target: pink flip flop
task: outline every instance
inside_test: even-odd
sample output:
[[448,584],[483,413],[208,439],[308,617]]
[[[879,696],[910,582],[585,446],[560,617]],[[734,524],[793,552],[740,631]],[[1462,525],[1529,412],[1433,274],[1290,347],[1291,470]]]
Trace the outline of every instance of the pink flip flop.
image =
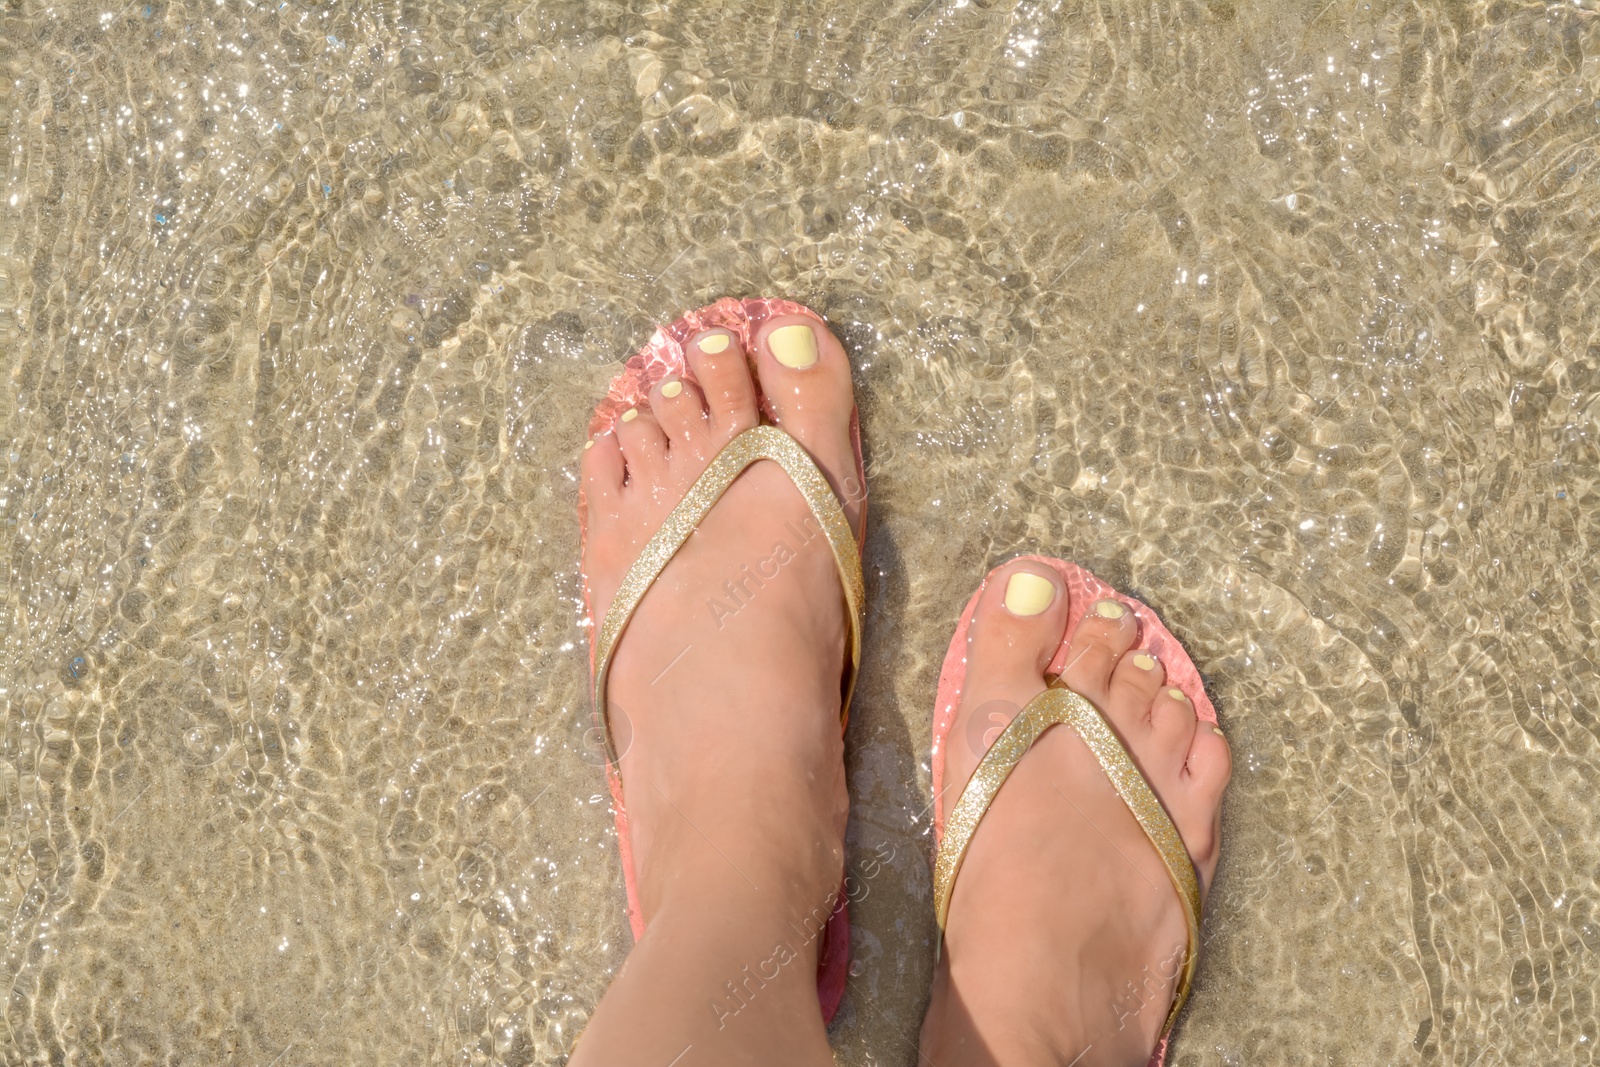
[[[773,424],[773,411],[754,374],[764,425],[745,431],[724,447],[697,484],[643,550],[624,581],[606,616],[591,633],[590,656],[595,712],[607,737],[607,771],[628,900],[628,917],[636,942],[644,931],[619,763],[611,746],[605,711],[604,689],[611,653],[643,594],[729,483],[749,464],[766,458],[782,465],[822,525],[839,567],[849,611],[851,661],[841,713],[841,731],[845,725],[859,657],[864,598],[859,546],[829,486],[800,445]],[[686,340],[709,328],[725,328],[737,336],[748,354],[759,326],[778,315],[803,315],[826,330],[823,318],[804,306],[783,299],[724,299],[689,313],[657,331],[611,383],[606,397],[598,404],[590,424],[590,435],[611,430],[627,410],[645,403],[655,384],[667,376],[695,380],[683,354]],[[847,901],[843,886],[822,933],[817,978],[818,997],[823,1021],[831,1021],[841,1002],[847,976],[850,943]],[[865,524],[865,477],[857,410],[852,410],[850,431],[856,466],[855,475]],[[583,537],[587,532],[587,508],[580,491],[578,510]],[[584,579],[585,614],[593,619],[589,585]]]
[[[956,804],[948,809],[944,802],[944,766],[949,736],[961,698],[967,669],[968,632],[983,589],[981,585],[964,608],[941,669],[932,728],[932,781],[935,821],[935,894],[939,925],[942,932],[953,884],[972,834],[1007,775],[1045,729],[1058,724],[1069,725],[1083,737],[1162,857],[1186,910],[1190,940],[1175,999],[1159,1042],[1149,1062],[1157,1067],[1164,1061],[1172,1024],[1187,996],[1197,953],[1200,896],[1193,864],[1169,818],[1112,731],[1089,702],[1057,681],[1027,706],[990,746]],[[1215,725],[1218,719],[1192,660],[1150,607],[1123,595],[1075,563],[1030,554],[1017,558],[1048,566],[1062,577],[1071,604],[1089,604],[1101,599],[1114,599],[1130,609],[1139,621],[1142,647],[1159,658],[1166,669],[1166,683],[1184,691],[1201,721]],[[1063,668],[1070,642],[1083,614],[1075,611],[1046,675],[1053,679]],[[946,847],[947,822],[951,822],[951,847]]]

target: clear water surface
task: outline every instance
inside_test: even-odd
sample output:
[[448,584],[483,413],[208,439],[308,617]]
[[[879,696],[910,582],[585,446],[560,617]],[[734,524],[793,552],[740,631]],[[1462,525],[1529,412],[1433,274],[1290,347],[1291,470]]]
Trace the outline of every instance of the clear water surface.
[[585,700],[573,462],[591,403],[653,323],[721,295],[787,295],[824,311],[852,349],[871,465],[870,634],[850,745],[852,864],[892,853],[855,908],[854,977],[833,1034],[841,1064],[911,1065],[932,962],[926,739],[938,666],[956,612],[986,567],[1025,547],[1073,557],[1159,608],[1203,668],[1238,756],[1200,986],[1175,1044],[1177,1064],[1586,1064],[1600,1036],[1600,840],[1595,519],[1600,377],[1600,7],[1579,2],[1239,2],[573,3],[12,3],[0,10],[0,546],[0,917],[0,1060],[7,1064],[559,1064],[628,946],[616,849]]

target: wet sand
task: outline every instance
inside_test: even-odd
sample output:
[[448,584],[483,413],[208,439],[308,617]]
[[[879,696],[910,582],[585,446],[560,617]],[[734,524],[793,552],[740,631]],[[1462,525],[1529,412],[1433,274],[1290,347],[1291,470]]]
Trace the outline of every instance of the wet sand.
[[933,959],[927,738],[938,666],[959,608],[986,568],[1022,549],[1072,557],[1157,608],[1201,666],[1237,756],[1201,974],[1173,1064],[1590,1064],[1600,1032],[1600,830],[1594,565],[1600,339],[1594,236],[1600,204],[1600,20],[1590,4],[959,3],[650,6],[240,3],[49,7],[24,0],[0,14],[1,575],[0,910],[7,918],[0,1058],[5,1064],[559,1064],[629,945],[615,843],[588,713],[577,565],[576,456],[591,405],[653,324],[722,295],[786,295],[826,313],[852,352],[870,465],[869,632],[850,738],[853,867],[887,854],[855,906],[854,974],[833,1035],[840,1064],[911,1065]]

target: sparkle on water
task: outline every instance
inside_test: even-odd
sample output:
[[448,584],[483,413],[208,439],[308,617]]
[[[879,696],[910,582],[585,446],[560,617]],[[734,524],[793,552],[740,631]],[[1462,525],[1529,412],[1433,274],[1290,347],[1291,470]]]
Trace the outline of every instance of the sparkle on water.
[[0,900],[7,926],[0,1039],[6,1063],[560,1063],[628,946],[618,862],[588,709],[576,558],[575,460],[592,401],[653,323],[722,295],[788,295],[829,315],[854,357],[871,466],[871,622],[850,742],[856,962],[834,1039],[841,1064],[911,1064],[932,962],[926,738],[938,665],[959,607],[985,568],[1020,548],[1070,556],[1158,608],[1204,669],[1238,758],[1199,983],[1175,1044],[1175,1064],[1590,1063],[1600,1021],[1600,832],[1594,557],[1600,328],[1593,235],[1600,212],[1600,20],[1592,3],[933,0],[864,4],[355,4],[233,0],[92,7],[17,0],[0,13],[0,322],[4,627],[0,629]]

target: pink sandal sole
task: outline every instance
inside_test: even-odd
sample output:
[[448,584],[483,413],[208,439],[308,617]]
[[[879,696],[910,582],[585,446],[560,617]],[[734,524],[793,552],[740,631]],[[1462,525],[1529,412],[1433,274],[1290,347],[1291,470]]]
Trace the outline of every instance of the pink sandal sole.
[[[597,406],[589,427],[590,436],[611,430],[627,409],[647,404],[650,391],[662,378],[673,377],[695,380],[685,358],[683,345],[693,336],[710,328],[726,328],[739,338],[745,352],[750,353],[754,335],[763,323],[779,315],[804,315],[826,330],[826,320],[802,305],[781,299],[725,299],[688,313],[656,332],[613,380],[604,399]],[[817,978],[819,1004],[824,1022],[831,1022],[839,1007],[847,980],[850,943],[847,899],[842,883],[837,902],[822,933]],[[628,917],[635,941],[643,936],[645,925],[641,912],[628,822],[618,767],[608,762],[607,773],[628,901]],[[852,411],[850,429],[858,485],[866,485],[857,411]],[[766,423],[773,420],[772,407],[760,390],[759,380],[753,373],[760,409]],[[587,538],[587,513],[581,490],[578,507],[581,536]],[[593,619],[587,579],[583,590],[586,615]],[[590,666],[593,673],[595,646],[590,643]],[[864,529],[867,502],[862,499],[862,521]]]

